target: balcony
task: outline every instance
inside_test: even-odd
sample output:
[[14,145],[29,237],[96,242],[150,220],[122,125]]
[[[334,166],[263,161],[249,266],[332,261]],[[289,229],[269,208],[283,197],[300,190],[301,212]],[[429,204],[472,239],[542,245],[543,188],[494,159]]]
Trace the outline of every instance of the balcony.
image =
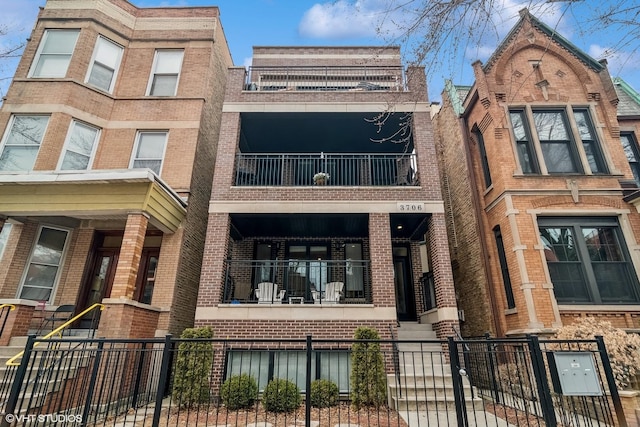
[[[388,154],[308,153],[256,154],[239,153],[237,156],[234,182],[236,186],[393,186],[419,186],[415,154]],[[323,180],[319,179],[321,173],[328,174],[328,179]]]
[[[226,265],[225,285],[223,294],[222,303],[231,304],[257,304],[261,303],[276,304],[304,304],[325,305],[348,304],[372,304],[370,260],[327,260],[321,259],[309,260],[291,259],[289,260],[227,260]],[[260,283],[276,284],[278,290],[265,298],[265,294],[260,297],[256,293]],[[335,283],[341,284],[339,293],[328,293]]]
[[403,67],[381,66],[302,66],[257,67],[249,67],[246,78],[245,90],[252,91],[406,91]]

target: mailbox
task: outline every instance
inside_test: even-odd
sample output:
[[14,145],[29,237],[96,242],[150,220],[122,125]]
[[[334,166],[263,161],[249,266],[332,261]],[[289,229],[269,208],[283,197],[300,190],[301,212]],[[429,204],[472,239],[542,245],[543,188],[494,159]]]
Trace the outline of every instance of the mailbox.
[[595,364],[593,354],[589,352],[548,352],[547,356],[549,364],[549,368],[555,392],[567,396],[602,396],[603,394]]

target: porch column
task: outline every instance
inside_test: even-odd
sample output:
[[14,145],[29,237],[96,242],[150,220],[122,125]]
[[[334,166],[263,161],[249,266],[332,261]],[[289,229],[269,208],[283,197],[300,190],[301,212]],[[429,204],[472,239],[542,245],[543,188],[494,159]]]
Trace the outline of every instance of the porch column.
[[371,213],[369,216],[369,231],[372,286],[373,304],[377,307],[396,307],[393,258],[392,254],[390,217],[388,213]]
[[429,313],[423,321],[431,323],[434,330],[437,334],[438,339],[443,339],[454,334],[454,328],[459,331],[459,324],[454,284],[447,238],[445,213],[432,213],[428,221],[427,239],[433,272],[437,309],[437,313]]
[[137,276],[148,223],[148,216],[141,213],[137,213],[128,215],[113,284],[110,297],[113,298],[119,298],[132,299],[134,294]]
[[[229,238],[231,227],[230,217],[228,213],[209,213],[207,232],[206,236],[199,291],[197,302],[197,307],[215,307],[220,303],[223,290],[223,283],[225,275],[225,271],[226,261],[229,256]],[[199,322],[198,315],[196,315],[196,326],[201,326],[206,324],[206,322]]]

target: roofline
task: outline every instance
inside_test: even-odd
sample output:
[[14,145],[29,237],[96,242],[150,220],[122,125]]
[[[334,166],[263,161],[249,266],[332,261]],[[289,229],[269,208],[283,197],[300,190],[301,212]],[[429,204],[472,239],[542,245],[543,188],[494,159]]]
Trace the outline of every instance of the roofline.
[[509,42],[516,32],[520,30],[525,20],[529,18],[531,24],[563,47],[596,72],[600,72],[607,67],[586,53],[556,31],[530,13],[528,9],[525,8],[519,11],[521,18],[514,26],[500,44],[483,67],[485,72],[490,68]]
[[625,81],[621,77],[617,77],[613,79],[614,85],[618,86],[621,90],[631,97],[639,106],[640,104],[640,94],[632,87]]

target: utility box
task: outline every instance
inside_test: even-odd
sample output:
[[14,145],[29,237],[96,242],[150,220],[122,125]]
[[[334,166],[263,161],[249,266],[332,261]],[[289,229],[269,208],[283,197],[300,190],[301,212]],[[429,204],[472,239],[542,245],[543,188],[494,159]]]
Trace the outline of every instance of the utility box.
[[595,364],[593,354],[589,352],[548,352],[547,356],[549,364],[549,368],[555,392],[567,396],[602,396],[603,394]]

